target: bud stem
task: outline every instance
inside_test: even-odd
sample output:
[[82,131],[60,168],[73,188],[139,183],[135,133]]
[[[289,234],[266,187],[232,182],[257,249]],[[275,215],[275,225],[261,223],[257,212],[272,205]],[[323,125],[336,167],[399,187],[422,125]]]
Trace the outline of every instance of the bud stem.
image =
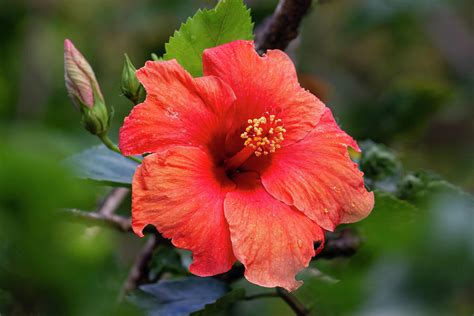
[[[98,135],[98,136],[106,147],[112,151],[113,151],[122,155],[123,155],[118,146],[113,143],[110,139],[107,134],[103,134],[105,135]],[[133,156],[123,156],[134,161],[139,162],[137,163],[142,163],[142,160],[139,159]]]

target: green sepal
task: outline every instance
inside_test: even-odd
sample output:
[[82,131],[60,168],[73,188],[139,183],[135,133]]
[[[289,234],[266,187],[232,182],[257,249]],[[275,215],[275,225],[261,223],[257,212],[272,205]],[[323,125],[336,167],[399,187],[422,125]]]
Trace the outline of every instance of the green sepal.
[[94,104],[91,108],[85,105],[81,104],[80,108],[82,115],[81,121],[85,128],[91,133],[95,135],[105,135],[107,132],[110,125],[110,114],[105,102],[95,86],[95,85],[92,86],[94,97]]

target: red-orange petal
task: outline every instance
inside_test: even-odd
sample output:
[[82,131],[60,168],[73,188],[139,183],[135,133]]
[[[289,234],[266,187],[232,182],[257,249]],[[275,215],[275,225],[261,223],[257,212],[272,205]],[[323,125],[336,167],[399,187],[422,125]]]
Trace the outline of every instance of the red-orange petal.
[[258,55],[254,48],[253,41],[244,41],[240,40],[205,50],[203,54],[203,74],[216,76],[223,80],[230,85],[235,94],[236,98],[233,108],[233,124],[230,130],[226,147],[228,153],[233,154],[241,148],[243,143],[239,136],[248,124],[246,120],[261,117],[267,111],[282,120],[286,129],[285,140],[282,145],[287,146],[303,138],[315,125],[324,111],[325,106],[320,100],[299,85],[294,65],[290,58],[283,52],[279,50],[269,50],[263,57]]
[[339,223],[349,223],[358,221],[369,215],[374,205],[374,197],[372,192],[368,192],[365,188],[362,173],[351,159],[347,150],[348,145],[359,151],[356,143],[352,138],[339,128],[328,108],[315,129],[310,132],[303,140],[290,146],[279,149],[264,160],[253,158],[243,167],[259,172],[265,189],[276,198],[288,204],[296,207],[326,230],[333,230]]
[[122,152],[126,155],[140,154],[154,152],[161,150],[171,145],[191,145],[207,149],[218,146],[222,147],[225,137],[223,125],[226,112],[234,101],[235,97],[230,87],[218,78],[212,76],[197,78],[193,78],[174,60],[162,62],[147,62],[145,66],[137,71],[137,77],[144,86],[147,92],[147,97],[144,103],[135,106],[125,121],[120,131],[119,146]]
[[314,241],[324,241],[324,232],[320,227],[299,211],[275,199],[267,193],[261,184],[257,174],[252,172],[238,174],[234,179],[237,185],[237,189],[227,194],[224,204],[226,218],[229,224],[234,253],[238,260],[245,265],[245,278],[251,282],[264,287],[282,287],[290,291],[297,289],[303,282],[295,280],[295,275],[302,269],[308,266],[310,260],[316,253],[314,249]]
[[190,267],[191,272],[200,276],[208,276],[223,273],[230,269],[235,260],[232,250],[228,225],[224,216],[223,202],[227,191],[233,188],[235,184],[228,180],[223,170],[215,168],[209,156],[199,148],[178,146],[174,148],[147,156],[134,174],[132,190],[132,228],[137,235],[143,236],[142,230],[149,224],[154,225],[165,238],[172,238],[172,243],[179,248],[191,250],[193,254],[193,262]]

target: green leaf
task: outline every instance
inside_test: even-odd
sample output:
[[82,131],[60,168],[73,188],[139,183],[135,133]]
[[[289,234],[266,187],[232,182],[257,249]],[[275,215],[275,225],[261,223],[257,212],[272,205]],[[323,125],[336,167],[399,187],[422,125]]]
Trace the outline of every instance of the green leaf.
[[223,316],[228,315],[227,310],[229,306],[238,301],[244,298],[245,294],[245,290],[241,288],[235,289],[218,299],[215,303],[211,304],[207,304],[203,310],[195,312],[190,315],[195,316],[214,316],[221,315]]
[[[95,202],[97,194],[95,187],[78,181],[62,166],[58,165],[57,159],[53,156],[54,150],[39,150],[33,145],[46,144],[41,135],[41,131],[25,126],[22,132],[30,136],[23,141],[14,141],[9,137],[3,138],[0,148],[0,315],[135,315],[119,313],[114,303],[117,293],[117,289],[113,281],[120,279],[122,274],[118,269],[109,267],[116,260],[114,235],[109,230],[99,230],[92,234],[85,234],[83,225],[67,222],[58,214],[58,210],[70,205],[91,205]],[[96,281],[100,286],[92,286]]]
[[248,40],[253,39],[253,25],[250,14],[250,10],[246,8],[242,0],[221,0],[214,9],[210,10],[205,9],[199,10],[193,17],[188,19],[173,35],[165,46],[166,52],[163,56],[165,60],[175,59],[189,72],[194,76],[202,76],[202,54],[205,49],[221,45],[236,40]]
[[65,160],[65,164],[69,166],[74,170],[77,177],[81,178],[119,186],[129,186],[132,182],[132,178],[138,163],[127,158],[115,152],[111,151],[103,145],[99,145],[86,150],[71,157]]
[[[373,251],[386,251],[389,249],[399,249],[405,246],[408,240],[411,240],[412,234],[416,232],[416,224],[419,217],[419,211],[417,207],[405,201],[401,200],[390,194],[377,191],[375,191],[375,205],[370,215],[365,219],[353,225],[361,232],[361,235],[365,241],[362,249]],[[379,237],[384,235],[384,238]]]
[[163,280],[156,284],[150,284],[139,286],[140,291],[136,292],[129,297],[129,300],[145,311],[146,315],[165,315],[182,316],[201,310],[208,304],[213,303],[227,293],[229,289],[226,284],[213,278],[207,278],[190,277],[186,278],[173,280]]

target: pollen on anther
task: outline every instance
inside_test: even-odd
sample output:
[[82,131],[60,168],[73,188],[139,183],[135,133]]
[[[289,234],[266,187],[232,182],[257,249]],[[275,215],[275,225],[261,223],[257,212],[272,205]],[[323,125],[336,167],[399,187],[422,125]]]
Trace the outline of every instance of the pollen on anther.
[[276,116],[267,113],[259,118],[249,119],[247,121],[248,125],[240,136],[244,140],[244,145],[254,150],[256,156],[267,155],[276,151],[276,149],[281,148],[281,143],[284,139],[284,134],[287,130],[283,127],[283,123],[281,119],[276,119]]

